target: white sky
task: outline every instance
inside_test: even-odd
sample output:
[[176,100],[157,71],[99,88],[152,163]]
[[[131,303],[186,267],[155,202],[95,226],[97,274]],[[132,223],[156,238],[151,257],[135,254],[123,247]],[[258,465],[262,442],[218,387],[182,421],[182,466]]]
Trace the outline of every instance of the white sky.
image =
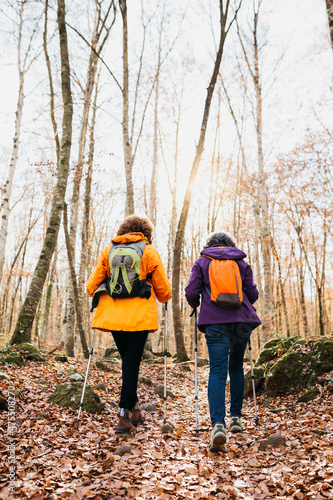
[[[264,106],[265,154],[267,165],[279,154],[287,152],[303,139],[307,129],[318,130],[322,128],[314,113],[313,107],[325,126],[332,129],[332,82],[333,52],[330,46],[324,0],[265,0],[262,22],[266,29],[267,45],[263,51],[263,83],[267,81],[277,58],[284,52],[284,56],[278,68],[275,81],[270,80],[264,87]],[[204,15],[205,2],[190,0],[180,36],[162,71],[162,83],[167,91],[160,103],[167,106],[173,87],[176,91],[181,69],[180,62],[184,56],[191,61],[186,77],[186,89],[181,127],[179,164],[180,172],[179,200],[183,194],[194,155],[208,82],[211,74],[214,49],[208,9]],[[54,154],[44,137],[51,132],[48,116],[48,92],[43,53],[27,77],[26,94],[20,154],[13,195],[13,202],[17,198],[26,179],[29,163],[35,163]],[[104,74],[105,83],[101,97],[104,111],[99,115],[96,130],[96,163],[103,172],[103,183],[112,185],[114,174],[110,169],[116,169],[123,176],[123,160],[121,126],[121,102],[119,88]],[[0,18],[2,50],[0,56],[0,141],[1,179],[5,180],[12,144],[18,84],[17,80],[15,39],[10,36],[11,23],[2,11]],[[241,109],[241,98],[235,74],[235,58],[240,49],[232,32],[227,40],[222,66],[222,72],[236,109]],[[120,13],[103,58],[121,81],[121,38]],[[132,0],[129,4],[130,57],[133,62],[140,53],[140,24],[131,11],[140,12],[140,0]],[[222,110],[222,152],[226,158],[233,151],[235,136],[232,121],[225,106]],[[134,179],[140,184],[143,173],[149,173],[152,138],[149,143],[143,145],[134,170]],[[165,30],[165,36],[171,41],[178,31],[179,13],[184,7],[174,0],[165,3],[171,16]],[[88,52],[76,34],[69,30],[69,40],[77,49],[78,58],[71,53],[71,62],[79,76],[85,76],[85,64],[80,57]],[[84,12],[77,12],[77,4],[72,0],[68,5],[68,22],[83,30]],[[246,129],[247,156],[255,163],[255,136],[250,120]],[[194,194],[194,204],[200,201],[200,195],[206,191],[210,178],[199,175]],[[212,110],[205,151],[208,157],[212,149],[215,111]],[[246,29],[246,19],[250,19],[252,1],[245,0],[239,23]],[[163,199],[167,184],[163,166],[160,166],[159,197]],[[173,129],[172,116],[163,118],[161,126],[168,139]],[[210,2],[214,23],[218,20],[215,2]],[[151,109],[146,122],[147,131],[151,130],[152,116]],[[72,161],[76,161],[77,135],[72,152]],[[76,134],[80,108],[76,106]],[[52,40],[55,48],[58,43],[57,33]],[[155,63],[152,59],[148,64],[153,70]],[[171,157],[169,153],[170,168],[172,168]],[[144,77],[149,78],[148,70]]]

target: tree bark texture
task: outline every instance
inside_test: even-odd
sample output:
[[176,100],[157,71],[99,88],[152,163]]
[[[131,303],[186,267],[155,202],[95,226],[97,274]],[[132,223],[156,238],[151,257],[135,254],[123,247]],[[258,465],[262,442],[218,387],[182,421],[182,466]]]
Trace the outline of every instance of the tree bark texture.
[[63,110],[62,135],[59,166],[57,177],[57,182],[52,202],[50,217],[41,253],[25,300],[21,309],[11,341],[14,344],[30,340],[33,322],[35,317],[37,307],[42,294],[43,289],[54,251],[56,246],[68,177],[72,135],[72,124],[73,108],[70,78],[70,69],[67,37],[65,17],[65,4],[64,0],[58,0],[58,7],[57,16],[59,32],[60,45]]
[[93,106],[91,127],[90,128],[90,138],[88,162],[88,168],[85,181],[84,204],[84,213],[81,240],[81,256],[78,282],[79,290],[79,300],[83,310],[86,275],[87,271],[89,250],[90,217],[91,195],[92,174],[93,170],[94,152],[95,139],[94,136],[96,117],[98,89],[98,81],[95,90],[95,94]]
[[126,190],[126,194],[125,217],[134,213],[134,195],[132,173],[133,164],[132,151],[129,130],[129,79],[128,56],[128,37],[127,14],[127,0],[119,0],[119,4],[123,21],[123,87],[122,92],[123,96],[123,120],[122,124],[123,130],[123,144],[125,168]]
[[1,218],[0,243],[0,284],[1,286],[5,262],[6,245],[8,232],[8,226],[10,211],[10,200],[12,189],[14,176],[16,168],[20,139],[22,117],[24,100],[24,87],[25,71],[22,67],[21,60],[21,45],[23,21],[23,14],[24,2],[21,2],[20,13],[20,20],[18,40],[18,62],[19,84],[19,89],[16,113],[14,138],[8,177],[3,189],[2,215]]
[[176,346],[177,356],[178,361],[183,361],[188,359],[184,342],[182,321],[180,307],[180,270],[185,231],[190,205],[193,185],[195,180],[200,163],[204,147],[207,126],[212,99],[221,62],[226,33],[225,28],[227,16],[228,12],[223,10],[223,2],[220,0],[220,38],[213,71],[209,85],[207,89],[207,93],[200,132],[199,141],[196,148],[196,152],[191,171],[178,224],[175,238],[173,262],[172,273],[172,303],[174,330]]
[[[70,217],[70,237],[71,251],[75,263],[75,245],[77,233],[80,195],[80,189],[84,164],[84,159],[88,127],[89,115],[91,107],[91,101],[93,90],[95,85],[98,60],[100,55],[109,35],[113,23],[107,28],[106,23],[114,2],[111,0],[106,13],[102,18],[100,5],[96,2],[95,22],[91,42],[91,47],[87,71],[86,84],[84,92],[84,100],[81,123],[79,142],[78,156],[74,176]],[[63,325],[65,329],[64,334],[67,355],[74,356],[73,348],[74,344],[73,340],[75,321],[75,315],[74,292],[72,286],[72,280],[69,278],[67,290],[67,321]],[[79,287],[79,299],[82,298],[82,291]],[[101,40],[103,29],[105,29],[105,34]]]
[[157,76],[155,84],[155,94],[154,117],[154,123],[153,146],[153,160],[151,181],[150,198],[150,204],[149,217],[155,228],[156,223],[157,209],[157,181],[158,159],[158,114],[159,92],[159,75],[161,63],[161,44],[162,30],[161,28],[159,39],[158,57],[157,72]]
[[328,18],[328,21],[330,36],[332,48],[333,50],[333,0],[326,0],[326,6]]
[[53,259],[49,276],[49,282],[47,286],[46,296],[44,309],[43,314],[43,319],[42,326],[39,337],[43,345],[47,339],[49,320],[53,291],[56,271],[57,259],[57,250],[55,250]]
[[67,252],[69,264],[73,290],[74,294],[74,298],[75,310],[77,319],[77,323],[83,352],[86,359],[90,358],[89,357],[89,351],[83,326],[82,315],[79,299],[78,287],[76,277],[73,258],[68,229],[67,204],[64,204],[64,218],[63,222],[64,226],[65,237]]
[[272,250],[276,260],[278,267],[278,287],[280,288],[281,298],[286,328],[288,339],[291,335],[290,326],[289,321],[286,301],[285,294],[284,284],[282,280],[282,273],[280,259],[276,248],[274,244],[272,242]]
[[46,62],[49,82],[50,92],[50,114],[53,130],[56,147],[57,166],[59,164],[60,150],[60,143],[57,124],[55,116],[55,98],[50,58],[49,57],[47,43],[47,35],[48,13],[48,0],[45,1],[44,20],[43,45],[44,54]]
[[261,223],[260,226],[260,241],[262,258],[263,262],[264,290],[262,320],[261,349],[269,338],[272,325],[272,287],[271,278],[272,274],[271,269],[271,240],[269,224],[269,219],[267,197],[267,190],[265,181],[263,143],[262,99],[262,91],[260,79],[259,62],[259,51],[257,34],[258,22],[258,11],[254,16],[254,29],[253,33],[254,39],[254,72],[253,76],[256,96],[256,126],[257,140],[258,162],[258,171],[259,175],[258,184],[258,199],[260,206]]

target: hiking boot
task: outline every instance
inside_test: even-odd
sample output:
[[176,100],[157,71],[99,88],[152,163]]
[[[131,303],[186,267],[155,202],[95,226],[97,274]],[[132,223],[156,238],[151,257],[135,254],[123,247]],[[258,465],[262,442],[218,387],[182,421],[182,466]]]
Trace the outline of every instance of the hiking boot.
[[144,420],[141,410],[139,406],[139,403],[136,403],[135,407],[132,409],[132,413],[131,420],[132,423],[136,428],[139,423],[141,424],[145,421]]
[[135,428],[131,421],[131,417],[132,413],[130,410],[122,408],[121,407],[118,415],[119,417],[115,433],[120,434],[129,434],[135,430]]
[[218,423],[214,426],[213,430],[209,447],[210,451],[213,452],[223,451],[225,447],[224,446],[226,442],[226,430],[225,428],[222,424]]
[[230,430],[232,433],[236,433],[244,431],[243,430],[243,426],[242,422],[240,418],[236,416],[232,417],[231,416],[229,423]]

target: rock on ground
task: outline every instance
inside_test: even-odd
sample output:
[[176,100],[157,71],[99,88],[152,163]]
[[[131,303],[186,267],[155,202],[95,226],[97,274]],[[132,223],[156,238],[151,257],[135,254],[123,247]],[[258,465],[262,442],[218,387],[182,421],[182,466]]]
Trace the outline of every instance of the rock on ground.
[[[164,395],[164,385],[157,385],[154,389],[154,393],[163,397]],[[175,396],[171,391],[167,390],[166,392],[166,396],[168,397],[175,398]]]
[[[302,338],[297,336],[284,339],[274,339],[266,343],[258,358],[254,368],[255,386],[258,392],[265,390],[268,396],[283,396],[300,392],[300,391],[313,385],[317,378],[327,372],[333,370],[333,340],[326,337],[312,338]],[[248,371],[245,377],[245,396],[249,396],[252,391],[251,373]]]
[[[81,401],[83,385],[81,381],[74,381],[68,380],[68,382],[57,386],[55,391],[50,395],[48,399],[60,406],[61,406],[78,410]],[[100,401],[99,397],[92,389],[89,385],[87,385],[85,391],[83,403],[83,409],[90,413],[101,413],[105,405]]]

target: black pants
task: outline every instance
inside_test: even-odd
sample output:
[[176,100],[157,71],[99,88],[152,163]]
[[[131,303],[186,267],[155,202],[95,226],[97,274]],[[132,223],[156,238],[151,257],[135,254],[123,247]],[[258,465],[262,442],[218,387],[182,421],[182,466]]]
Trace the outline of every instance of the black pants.
[[119,407],[131,410],[134,407],[138,400],[137,393],[137,387],[140,364],[144,348],[148,335],[148,331],[129,332],[121,331],[113,331],[112,334],[121,357],[122,361],[122,386]]

